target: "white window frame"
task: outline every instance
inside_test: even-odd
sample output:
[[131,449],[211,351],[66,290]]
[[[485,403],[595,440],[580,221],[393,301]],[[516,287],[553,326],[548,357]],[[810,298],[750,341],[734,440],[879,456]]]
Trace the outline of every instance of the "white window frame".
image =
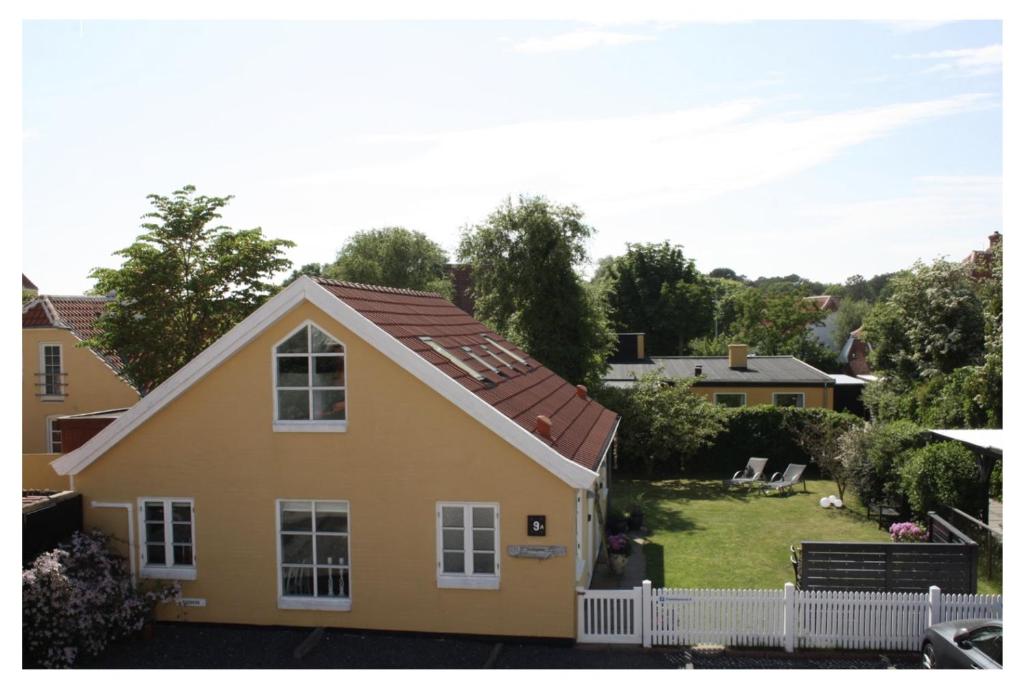
[[[197,576],[196,515],[194,498],[182,497],[140,497],[137,506],[137,521],[139,526],[140,576],[146,578],[181,580],[195,580]],[[190,526],[191,532],[192,566],[168,564],[165,562],[173,562],[173,526],[172,503],[189,503],[191,514]],[[145,504],[159,502],[164,505],[164,529],[165,565],[148,565]]]
[[[308,499],[299,499],[281,498],[275,500],[275,530],[277,589],[277,605],[279,609],[335,611],[351,611],[353,593],[351,540],[352,530],[352,505],[348,500]],[[313,564],[310,565],[313,571],[314,585],[316,580],[316,539],[315,524],[317,503],[330,504],[344,504],[346,508],[347,532],[345,533],[349,559],[346,568],[348,572],[348,596],[344,598],[307,596],[286,596],[283,592],[283,580],[282,576],[283,562],[282,550],[281,509],[284,503],[308,503],[312,505]]]
[[795,405],[787,405],[787,407],[801,408],[805,408],[805,393],[801,392],[772,392],[772,402],[774,406],[779,406],[777,400],[778,396],[799,396],[799,404]]
[[[272,385],[273,397],[272,428],[273,432],[346,432],[350,412],[349,390],[347,386],[347,377],[349,369],[349,357],[347,347],[345,343],[311,320],[307,320],[287,332],[286,336],[272,346],[271,351]],[[278,357],[290,355],[277,353],[277,348],[296,334],[299,330],[308,329],[311,325],[342,346],[342,353],[297,353],[292,356],[307,356],[310,360],[310,380],[312,376],[312,359],[317,356],[342,356],[344,360],[343,384],[340,388],[345,392],[345,420],[278,420]],[[311,386],[301,390],[308,390],[310,394],[310,416],[313,411],[312,399],[315,388]]]
[[[65,398],[65,389],[63,381],[63,376],[65,372],[63,361],[63,345],[60,343],[49,342],[39,343],[39,369],[41,381],[41,392],[40,396],[42,401],[63,401]],[[58,348],[59,363],[58,372],[57,393],[46,393],[46,373],[45,352],[47,347],[54,347]]]
[[583,548],[584,528],[584,491],[577,490],[576,495],[576,580],[579,581],[583,574],[584,569],[586,565]]
[[[721,392],[723,393],[715,392],[713,395],[715,405],[726,407],[744,407],[747,403],[747,393],[738,392]],[[740,396],[742,400],[741,404],[737,406],[720,404],[718,401],[719,396],[723,396]]]
[[[437,582],[438,588],[449,588],[495,590],[500,588],[501,558],[500,527],[501,523],[500,504],[493,502],[442,501],[436,503]],[[494,538],[495,574],[473,574],[472,508],[493,508],[495,517]],[[448,573],[443,572],[443,526],[442,507],[463,507],[463,512],[465,536],[463,546],[465,572],[460,574]]]
[[[63,453],[63,432],[54,426],[60,415],[53,415],[46,418],[46,436],[47,452],[50,454]],[[54,444],[53,435],[56,430],[60,435],[60,439],[61,451],[55,451],[53,444]]]

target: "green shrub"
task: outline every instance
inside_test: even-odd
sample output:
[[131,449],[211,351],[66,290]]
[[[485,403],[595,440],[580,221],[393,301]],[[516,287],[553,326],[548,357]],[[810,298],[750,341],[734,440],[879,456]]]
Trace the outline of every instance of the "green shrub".
[[850,484],[864,505],[899,502],[903,497],[902,482],[900,470],[910,454],[925,445],[929,439],[926,430],[909,421],[899,420],[885,423],[872,422],[854,431],[846,437],[844,456],[850,475]]
[[906,463],[900,467],[901,486],[915,515],[923,519],[929,511],[939,511],[942,505],[954,506],[972,514],[978,497],[979,473],[972,453],[960,443],[951,441],[931,444],[910,454]]
[[989,496],[994,499],[1001,502],[1002,500],[1002,460],[1000,459],[995,465],[992,470],[990,478],[989,491]]

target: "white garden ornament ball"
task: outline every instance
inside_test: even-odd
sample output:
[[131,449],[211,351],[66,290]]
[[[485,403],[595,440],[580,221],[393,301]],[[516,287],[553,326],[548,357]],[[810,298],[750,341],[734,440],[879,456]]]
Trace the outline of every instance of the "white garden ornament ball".
[[827,497],[823,497],[820,501],[820,506],[823,508],[828,508],[831,504],[831,500]]

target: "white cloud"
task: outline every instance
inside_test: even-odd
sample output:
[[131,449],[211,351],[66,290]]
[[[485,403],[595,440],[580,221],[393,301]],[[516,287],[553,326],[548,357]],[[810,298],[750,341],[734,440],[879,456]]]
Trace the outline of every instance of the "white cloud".
[[512,49],[517,52],[534,54],[577,51],[600,47],[620,46],[635,43],[656,41],[655,36],[644,34],[629,33],[592,29],[583,29],[545,37],[533,37],[513,44]]
[[974,48],[945,50],[899,56],[903,58],[936,62],[924,71],[928,73],[962,74],[969,76],[978,76],[999,73],[1002,68],[1002,45],[994,44],[989,46]]

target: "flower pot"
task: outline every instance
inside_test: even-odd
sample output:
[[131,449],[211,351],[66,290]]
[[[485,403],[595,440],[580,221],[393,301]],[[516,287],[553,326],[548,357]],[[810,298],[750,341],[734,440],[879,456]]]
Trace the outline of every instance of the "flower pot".
[[626,566],[628,562],[628,554],[612,553],[609,556],[609,563],[611,571],[614,575],[620,576],[624,574]]

